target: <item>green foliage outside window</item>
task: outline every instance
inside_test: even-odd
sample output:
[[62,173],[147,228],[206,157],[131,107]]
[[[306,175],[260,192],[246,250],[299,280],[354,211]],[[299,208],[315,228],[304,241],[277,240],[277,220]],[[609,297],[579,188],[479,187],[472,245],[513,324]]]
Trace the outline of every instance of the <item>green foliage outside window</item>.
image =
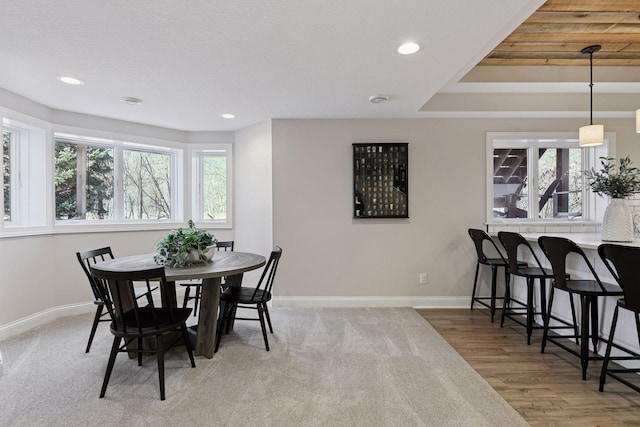
[[11,194],[10,159],[10,154],[9,154],[11,135],[9,132],[3,132],[3,172],[4,210],[4,221],[11,221]]

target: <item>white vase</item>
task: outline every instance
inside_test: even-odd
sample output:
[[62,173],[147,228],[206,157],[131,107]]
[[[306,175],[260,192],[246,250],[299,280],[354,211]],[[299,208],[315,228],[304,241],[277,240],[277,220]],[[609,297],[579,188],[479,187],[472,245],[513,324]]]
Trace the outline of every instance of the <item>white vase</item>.
[[634,237],[633,228],[633,218],[631,209],[628,207],[626,199],[620,198],[612,198],[605,211],[602,226],[602,240],[616,242],[632,242]]

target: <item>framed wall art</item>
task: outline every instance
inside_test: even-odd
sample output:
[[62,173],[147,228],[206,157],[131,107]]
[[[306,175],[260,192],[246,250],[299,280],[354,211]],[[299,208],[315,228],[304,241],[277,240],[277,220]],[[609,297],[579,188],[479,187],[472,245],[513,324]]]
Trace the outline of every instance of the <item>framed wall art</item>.
[[353,143],[354,201],[353,218],[408,218],[409,207],[408,192],[408,143]]

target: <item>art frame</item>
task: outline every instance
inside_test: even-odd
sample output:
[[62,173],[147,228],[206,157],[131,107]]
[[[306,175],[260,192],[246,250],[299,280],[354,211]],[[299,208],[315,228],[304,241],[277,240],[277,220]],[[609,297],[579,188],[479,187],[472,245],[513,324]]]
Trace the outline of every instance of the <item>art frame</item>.
[[378,218],[409,218],[408,143],[353,143],[353,180],[354,196],[353,215],[354,219]]

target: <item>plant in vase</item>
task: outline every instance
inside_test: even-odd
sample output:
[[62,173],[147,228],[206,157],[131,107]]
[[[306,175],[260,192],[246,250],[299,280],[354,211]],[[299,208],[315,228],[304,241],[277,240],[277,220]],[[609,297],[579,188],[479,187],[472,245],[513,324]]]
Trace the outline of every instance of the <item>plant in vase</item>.
[[210,254],[213,254],[213,247],[217,241],[213,235],[207,231],[203,229],[196,228],[193,220],[188,221],[189,229],[180,228],[173,230],[159,242],[156,244],[155,251],[154,260],[157,264],[173,268],[185,267],[195,263],[207,264],[211,258]]
[[585,176],[594,192],[599,195],[612,197],[605,213],[602,225],[602,240],[627,242],[633,240],[633,217],[625,199],[635,193],[640,192],[640,170],[632,165],[631,159],[627,156],[620,159],[617,167],[613,158],[607,157],[601,157],[602,168],[598,171],[593,168],[584,172]]

